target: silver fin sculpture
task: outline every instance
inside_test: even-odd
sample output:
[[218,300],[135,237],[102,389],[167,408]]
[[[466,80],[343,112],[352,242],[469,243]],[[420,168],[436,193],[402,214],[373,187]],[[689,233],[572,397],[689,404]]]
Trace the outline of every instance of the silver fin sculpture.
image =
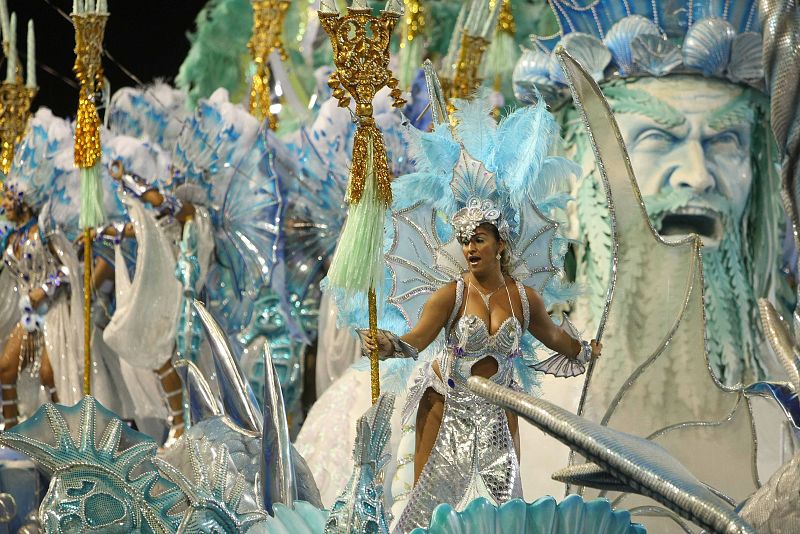
[[[615,243],[612,278],[616,283],[613,295],[609,295],[605,315],[604,356],[588,371],[578,413],[596,423],[658,443],[700,480],[725,495],[728,502],[738,502],[755,491],[760,483],[756,465],[757,446],[750,403],[741,387],[727,388],[718,382],[711,371],[705,351],[705,324],[700,239],[693,235],[676,242],[666,242],[652,228],[618,127],[609,106],[597,84],[565,50],[557,50],[557,58],[566,75],[574,101],[589,135],[606,192]],[[672,514],[649,499],[628,493],[609,493],[583,489],[587,497],[608,495],[614,507],[625,507],[650,529],[669,528]],[[658,291],[658,299],[651,299],[643,321],[643,331],[630,332],[627,326],[642,296],[625,287],[625,278],[634,274],[644,281],[639,285]],[[573,455],[570,463],[579,464],[584,461]]]
[[186,359],[180,359],[174,362],[174,368],[179,375],[185,387],[185,391],[188,397],[184,402],[188,403],[189,411],[189,419],[187,427],[196,422],[212,417],[220,416],[224,413],[223,409],[198,367],[192,362]]
[[264,390],[263,409],[264,417],[263,422],[261,468],[262,500],[265,508],[272,516],[273,512],[273,503],[281,503],[291,508],[294,502],[298,498],[292,450],[282,391],[272,360],[269,342],[265,342],[263,350],[265,379]]
[[219,383],[220,393],[226,413],[236,424],[252,432],[261,433],[262,415],[254,394],[234,354],[232,346],[223,329],[201,302],[194,300],[193,306],[203,327],[212,352]]
[[582,455],[592,463],[571,467],[555,474],[554,479],[570,482],[580,481],[604,488],[646,495],[681,516],[712,532],[730,534],[756,533],[755,529],[734,512],[734,506],[702,483],[664,448],[650,440],[615,430],[587,420],[547,401],[501,386],[481,377],[471,377],[468,383],[469,389],[493,403],[513,411]]
[[268,515],[260,509],[253,487],[246,483],[246,479],[236,468],[225,445],[212,445],[206,438],[192,439],[182,436],[180,446],[184,455],[183,469],[159,458],[153,461],[165,477],[181,488],[188,498],[189,505],[177,530],[177,534],[230,532],[245,533],[256,525],[265,521]]
[[428,92],[429,104],[431,108],[432,122],[435,126],[449,123],[449,117],[447,109],[447,104],[443,89],[434,67],[430,59],[426,59],[422,66]]
[[395,398],[391,393],[385,393],[379,397],[377,401],[358,421],[356,438],[353,455],[354,459],[354,470],[347,484],[332,506],[325,527],[325,534],[346,534],[367,532],[375,534],[389,534],[389,524],[384,504],[383,485],[383,470],[390,457],[387,447],[391,432],[391,419]]
[[[217,368],[218,379],[223,397],[224,415],[199,422],[187,431],[190,435],[196,431],[198,436],[206,434],[217,443],[227,444],[238,469],[251,481],[259,486],[258,493],[264,506],[269,510],[276,501],[291,507],[291,502],[283,502],[296,499],[303,500],[322,509],[321,497],[315,481],[307,464],[288,439],[288,429],[281,435],[281,428],[287,429],[285,412],[270,400],[270,406],[275,407],[275,411],[265,410],[264,415],[254,399],[253,393],[241,370],[231,348],[230,342],[215,319],[199,302],[195,301],[194,305],[212,347]],[[265,393],[270,399],[279,395],[280,386],[275,375],[271,387],[269,382],[265,382]],[[234,453],[233,446],[230,442],[239,443],[239,451]],[[264,427],[265,415],[272,423]],[[265,461],[265,454],[271,455],[270,461]],[[275,489],[267,491],[266,484]],[[237,414],[234,419],[230,410]],[[264,369],[273,369],[270,365]]]

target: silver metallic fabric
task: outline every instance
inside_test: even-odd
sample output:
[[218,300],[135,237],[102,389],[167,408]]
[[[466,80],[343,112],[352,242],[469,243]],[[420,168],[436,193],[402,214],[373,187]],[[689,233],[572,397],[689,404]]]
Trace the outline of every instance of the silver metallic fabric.
[[[712,491],[658,444],[631,434],[620,432],[587,420],[549,402],[500,386],[480,377],[472,377],[469,381],[470,390],[490,401],[517,413],[594,463],[570,468],[570,473],[584,480],[599,479],[601,487],[626,490],[649,496],[678,514],[713,532],[729,534],[754,533],[754,529],[733,511],[733,506]],[[589,477],[601,473],[605,473],[604,477]]]
[[429,382],[441,380],[432,372],[425,373],[411,390],[407,403],[417,405],[428,386],[444,394],[444,410],[441,425],[432,451],[398,521],[396,530],[402,534],[415,528],[428,526],[434,508],[442,503],[448,503],[460,510],[476,497],[487,497],[498,505],[522,495],[519,464],[505,411],[471,392],[467,386],[473,364],[487,357],[495,359],[499,368],[491,380],[505,387],[511,385],[513,372],[512,359],[518,356],[520,339],[529,321],[529,306],[522,284],[517,284],[523,307],[522,323],[515,317],[508,318],[495,334],[490,334],[486,325],[478,316],[466,315],[454,320],[464,301],[464,282],[460,278],[457,282],[455,304],[446,328],[448,347],[440,359],[443,382],[435,385]]
[[798,346],[791,333],[791,329],[769,301],[765,299],[759,299],[758,303],[762,325],[764,329],[766,338],[782,365],[795,391],[800,391],[800,371],[797,366]]
[[792,534],[800,532],[800,455],[797,455],[774,474],[765,485],[749,498],[740,511],[740,515],[754,526],[759,534]]

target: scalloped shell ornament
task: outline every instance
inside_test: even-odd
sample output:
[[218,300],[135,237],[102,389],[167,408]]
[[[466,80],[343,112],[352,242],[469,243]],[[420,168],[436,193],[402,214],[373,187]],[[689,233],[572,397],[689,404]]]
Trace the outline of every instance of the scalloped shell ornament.
[[668,39],[656,35],[642,34],[633,39],[631,46],[634,61],[639,69],[653,76],[660,77],[668,74],[676,68],[682,63],[682,58],[680,49]]
[[761,34],[753,32],[746,32],[736,36],[733,41],[731,49],[730,61],[728,65],[728,74],[733,79],[752,83],[756,82],[764,77],[763,59],[762,38]]
[[690,68],[702,71],[705,76],[714,76],[722,74],[728,65],[731,55],[731,47],[736,35],[734,28],[727,21],[717,18],[706,18],[693,25],[688,31],[682,47],[684,65]]
[[[573,33],[564,37],[559,44],[565,48],[572,56],[576,60],[590,73],[594,80],[599,81],[603,79],[605,70],[611,61],[612,57],[611,53],[602,42],[594,36],[578,33]],[[560,65],[553,54],[549,70],[550,78],[565,86],[566,80]]]
[[542,534],[552,534],[586,532],[598,534],[644,534],[644,528],[632,522],[628,511],[613,511],[608,501],[604,499],[598,499],[586,502],[580,496],[572,494],[558,503],[551,497],[543,497],[532,503],[526,503],[520,499],[511,500],[498,507],[493,505],[484,498],[475,499],[461,512],[457,512],[448,504],[439,505],[434,511],[428,529],[416,528],[411,534],[474,534],[536,532]]
[[642,35],[661,36],[660,28],[650,20],[640,15],[634,15],[624,18],[612,26],[603,40],[604,45],[609,49],[618,68],[620,75],[627,76],[638,70],[635,64],[633,53],[631,46],[634,39]]
[[537,85],[539,89],[546,89],[550,83],[549,74],[551,63],[551,55],[538,50],[523,49],[522,53],[514,68],[512,75],[514,96],[520,101],[527,104],[535,104],[538,100],[536,93]]

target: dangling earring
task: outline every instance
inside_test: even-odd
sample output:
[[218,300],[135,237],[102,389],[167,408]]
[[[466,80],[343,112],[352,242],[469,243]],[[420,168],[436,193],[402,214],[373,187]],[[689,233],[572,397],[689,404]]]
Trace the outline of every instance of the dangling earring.
[[501,253],[499,253],[496,255],[496,259],[499,260],[501,259]]

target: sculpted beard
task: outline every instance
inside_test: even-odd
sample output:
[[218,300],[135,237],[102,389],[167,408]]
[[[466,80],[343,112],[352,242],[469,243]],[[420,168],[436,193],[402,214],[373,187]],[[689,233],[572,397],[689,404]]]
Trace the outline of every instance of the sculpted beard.
[[743,248],[741,222],[733,220],[731,203],[721,195],[710,193],[699,196],[673,189],[669,189],[644,198],[648,214],[656,230],[661,232],[665,216],[689,205],[702,204],[721,215],[718,247],[703,247],[704,291],[706,310],[706,325],[709,362],[719,381],[732,386],[742,380],[751,381],[764,376],[765,372],[756,355],[756,340],[752,334],[754,324],[758,324],[756,298],[749,280],[750,265]]

